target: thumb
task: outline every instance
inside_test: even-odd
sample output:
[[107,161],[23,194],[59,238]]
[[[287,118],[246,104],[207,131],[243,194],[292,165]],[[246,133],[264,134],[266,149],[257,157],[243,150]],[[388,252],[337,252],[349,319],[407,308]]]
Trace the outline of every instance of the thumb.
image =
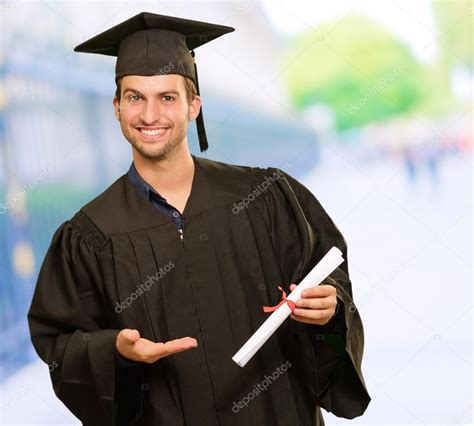
[[139,340],[140,338],[140,332],[139,334],[138,330],[132,329],[134,330],[128,329],[124,331],[124,336],[128,342],[132,344]]

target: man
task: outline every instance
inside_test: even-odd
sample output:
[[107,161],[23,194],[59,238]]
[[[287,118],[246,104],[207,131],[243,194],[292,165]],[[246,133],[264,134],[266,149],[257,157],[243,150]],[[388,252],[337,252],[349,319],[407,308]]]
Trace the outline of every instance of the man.
[[345,240],[314,196],[300,183],[281,170],[254,168],[221,163],[190,155],[187,140],[188,121],[197,119],[201,150],[207,149],[193,48],[233,30],[232,28],[146,13],[142,13],[76,47],[80,51],[117,55],[115,113],[124,135],[132,147],[133,162],[129,171],[57,229],[43,264],[28,316],[33,344],[42,360],[59,365],[50,373],[55,393],[85,425],[249,425],[323,425],[320,406],[340,417],[352,418],[362,415],[370,400],[360,368],[363,349],[363,326],[352,299],[347,260],[320,285],[303,294],[291,316],[242,369],[230,359],[267,317],[261,306],[277,304],[282,297],[278,285],[289,293],[334,244],[347,256]]

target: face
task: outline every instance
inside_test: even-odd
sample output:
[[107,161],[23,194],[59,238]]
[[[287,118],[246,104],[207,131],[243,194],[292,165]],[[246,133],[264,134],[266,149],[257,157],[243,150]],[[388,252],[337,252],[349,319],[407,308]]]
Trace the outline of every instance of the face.
[[189,105],[186,96],[185,81],[182,75],[138,76],[132,75],[123,77],[121,81],[121,99],[114,98],[114,104],[115,114],[120,123],[123,134],[133,148],[135,155],[139,155],[149,160],[158,161],[169,157],[175,153],[187,143],[187,129],[190,121],[196,118],[199,113],[201,102],[198,95]]

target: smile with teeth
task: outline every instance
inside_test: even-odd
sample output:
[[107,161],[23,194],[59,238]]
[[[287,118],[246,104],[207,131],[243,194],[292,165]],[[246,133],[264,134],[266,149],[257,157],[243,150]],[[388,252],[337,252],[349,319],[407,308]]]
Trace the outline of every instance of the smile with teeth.
[[168,130],[167,126],[166,128],[158,128],[150,129],[142,128],[138,128],[139,131],[146,136],[160,136]]

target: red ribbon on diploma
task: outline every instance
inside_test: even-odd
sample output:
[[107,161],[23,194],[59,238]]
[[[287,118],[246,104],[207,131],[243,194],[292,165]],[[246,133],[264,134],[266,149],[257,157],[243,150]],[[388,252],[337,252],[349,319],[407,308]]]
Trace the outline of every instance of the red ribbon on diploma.
[[266,313],[272,312],[279,308],[282,304],[287,303],[292,313],[296,307],[295,303],[292,301],[287,299],[287,297],[286,292],[281,288],[283,287],[278,286],[279,289],[282,293],[282,298],[279,304],[274,306],[263,306],[263,311]]

